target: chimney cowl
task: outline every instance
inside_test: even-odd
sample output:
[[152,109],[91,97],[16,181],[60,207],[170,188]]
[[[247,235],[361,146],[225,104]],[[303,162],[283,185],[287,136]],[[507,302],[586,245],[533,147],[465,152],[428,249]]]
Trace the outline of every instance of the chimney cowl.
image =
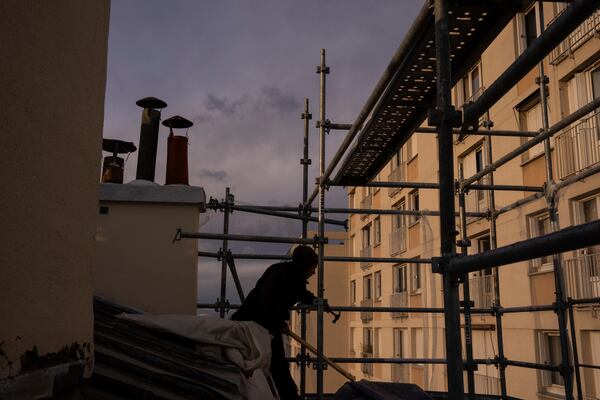
[[106,156],[103,161],[102,182],[107,183],[114,183],[123,184],[123,176],[125,160],[117,155],[134,152],[137,150],[136,146],[131,142],[113,139],[102,139],[102,146],[103,150],[112,154],[111,156]]
[[152,109],[162,109],[167,107],[167,103],[155,97],[146,97],[136,101],[136,105],[143,108]]
[[173,116],[167,119],[162,122],[163,125],[172,129],[185,129],[190,127],[193,126],[193,122],[185,118],[178,115]]

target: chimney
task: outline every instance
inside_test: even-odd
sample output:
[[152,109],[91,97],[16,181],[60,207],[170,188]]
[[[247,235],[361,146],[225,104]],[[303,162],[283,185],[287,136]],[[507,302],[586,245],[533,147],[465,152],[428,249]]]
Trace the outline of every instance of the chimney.
[[170,128],[170,133],[168,138],[167,161],[165,184],[183,184],[188,185],[188,156],[187,158],[188,136],[173,135],[173,129],[186,129],[194,125],[192,122],[178,115],[163,121],[163,125]]
[[160,110],[167,107],[167,103],[155,97],[147,97],[137,101],[136,104],[143,108],[141,122],[140,138],[139,143],[138,161],[136,175],[136,179],[141,179],[149,181],[154,181],[155,177],[155,173],[157,149],[159,129],[159,125],[161,114]]
[[102,183],[115,183],[122,184],[123,182],[124,159],[117,156],[120,154],[135,152],[136,148],[133,143],[114,139],[103,139],[102,144],[103,150],[112,153],[112,156],[106,156],[103,161]]

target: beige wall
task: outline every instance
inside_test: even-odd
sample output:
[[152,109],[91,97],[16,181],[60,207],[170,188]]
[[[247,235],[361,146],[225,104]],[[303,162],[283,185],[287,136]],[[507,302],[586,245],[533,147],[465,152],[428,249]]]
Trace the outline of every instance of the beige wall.
[[188,239],[171,243],[178,228],[190,232],[198,232],[199,211],[197,205],[137,203],[127,203],[103,201],[99,204],[108,208],[108,214],[100,215],[96,234],[97,248],[97,266],[94,273],[94,293],[124,305],[157,314],[196,314],[197,290],[197,240]]
[[109,1],[82,2],[77,0],[57,2],[7,0],[0,3],[0,68],[2,116],[0,120],[0,171],[3,190],[0,199],[2,226],[0,259],[0,378],[19,373],[22,353],[35,348],[40,356],[74,345],[84,350],[83,358],[89,357],[92,338],[92,270],[94,263],[94,234],[98,209],[98,188],[97,181],[103,121],[109,15]]

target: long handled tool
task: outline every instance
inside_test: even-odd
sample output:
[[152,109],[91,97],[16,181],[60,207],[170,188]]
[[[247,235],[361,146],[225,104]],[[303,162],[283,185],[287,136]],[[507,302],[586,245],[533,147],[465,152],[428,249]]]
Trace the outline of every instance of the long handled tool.
[[[323,356],[324,361],[349,380],[353,382],[355,381],[355,377],[327,357]],[[297,341],[302,344],[309,350],[316,355],[318,351],[314,347],[305,341],[299,336],[295,333],[291,331],[288,331],[287,334],[288,335]]]

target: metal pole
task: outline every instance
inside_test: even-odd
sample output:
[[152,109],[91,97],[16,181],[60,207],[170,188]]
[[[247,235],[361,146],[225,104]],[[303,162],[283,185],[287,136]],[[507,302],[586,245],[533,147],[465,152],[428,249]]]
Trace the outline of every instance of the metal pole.
[[228,250],[226,258],[227,258],[227,262],[237,291],[241,302],[243,303],[245,301],[245,297],[243,291],[237,272],[234,259],[230,250]]
[[219,314],[220,318],[225,318],[226,292],[227,270],[227,255],[229,250],[228,247],[229,218],[230,209],[229,207],[230,201],[230,189],[228,186],[226,189],[224,213],[223,232],[223,238],[222,251],[224,255],[221,261],[222,262],[221,269],[221,282],[220,303]]
[[[520,131],[498,130],[477,130],[475,131],[470,131],[469,135],[495,136],[514,137],[535,137],[539,132],[527,131]],[[434,134],[438,132],[435,128],[425,127],[419,127],[412,132],[419,133],[430,133]],[[459,129],[453,129],[453,134],[459,134],[464,133]]]
[[[329,213],[357,214],[390,215],[402,215],[425,216],[441,216],[441,211],[415,210],[407,210],[385,209],[365,209],[343,208],[325,208],[324,212]],[[466,212],[466,217],[485,217],[489,214],[485,212]],[[455,212],[455,216],[459,217],[459,213]]]
[[[560,372],[563,378],[565,387],[565,396],[566,400],[573,400],[573,374],[569,349],[569,341],[567,327],[566,305],[564,291],[564,278],[561,263],[560,254],[557,253],[553,255],[553,265],[555,285],[555,296],[557,308],[556,312],[558,321],[562,360]],[[550,139],[546,138],[544,142],[544,149],[546,165],[546,176],[547,180],[546,185],[547,190],[546,197],[551,228],[552,232],[556,232],[560,229],[557,210],[555,193],[553,186],[554,185]],[[547,85],[548,79],[545,74],[543,58],[539,64],[539,77],[538,81],[542,110],[542,122],[544,131],[548,131],[549,127],[548,107],[547,98]],[[538,2],[539,18],[539,26],[541,34],[544,34],[545,26],[543,4]]]
[[[292,214],[260,208],[251,207],[247,206],[233,206],[232,209],[238,211],[246,212],[279,217],[293,219],[301,220],[306,222],[310,221],[314,222],[318,222],[317,218],[306,215]],[[342,226],[347,227],[347,221],[335,220],[330,219],[326,219],[323,221],[327,224]]]
[[[451,104],[451,69],[448,24],[448,0],[434,0],[436,61],[437,99],[437,106],[435,112],[439,119],[437,128],[438,135],[439,178],[440,190],[439,194],[440,210],[440,230],[442,259],[451,259],[456,257],[455,239],[456,235],[454,200],[454,171],[452,123],[457,114]],[[458,275],[450,273],[443,273],[445,334],[448,396],[449,400],[458,400],[464,398],[463,367],[461,345],[460,312],[458,285]]]
[[[463,275],[463,300],[465,328],[465,341],[467,365],[468,400],[473,400],[475,396],[474,368],[473,359],[472,330],[471,309],[469,276],[468,273]],[[467,223],[465,197],[465,191],[461,188],[458,193],[460,221],[461,241],[460,239],[461,254],[465,256],[468,255],[468,248],[470,244],[467,233]],[[462,164],[459,164],[459,181],[464,178],[463,168]]]
[[[302,204],[305,205],[308,197],[308,168],[311,163],[309,156],[309,126],[312,116],[309,111],[309,99],[305,98],[305,110],[301,117],[304,121],[303,159],[301,160],[301,164],[303,167],[303,187]],[[303,307],[300,311],[301,321],[301,338],[302,340],[300,348],[300,395],[303,400],[306,394],[306,359],[307,353],[305,344],[307,335],[307,310]],[[307,236],[308,220],[302,220],[302,238],[306,240]],[[304,208],[302,213],[306,213],[306,209]]]
[[[323,355],[324,347],[324,326],[323,322],[324,302],[324,242],[320,241],[318,248],[318,271],[317,294],[317,385],[317,400],[323,400],[323,391],[324,379],[323,381],[324,363]],[[325,235],[324,228],[325,186],[325,128],[323,122],[319,129],[319,180],[318,193],[319,197],[318,220],[318,234],[322,239]],[[321,65],[317,67],[317,71],[320,75],[320,101],[319,120],[322,122],[326,120],[326,76],[329,72],[329,68],[326,65],[326,58],[325,49],[321,49]]]
[[[498,354],[499,360],[505,360],[503,338],[502,318],[500,296],[499,268],[493,268],[494,300],[496,327]],[[488,209],[490,212],[490,249],[497,249],[497,227],[495,209],[495,194],[494,190],[488,190]],[[502,399],[507,399],[507,392],[505,364],[501,362],[498,364],[500,379],[500,386]],[[489,165],[493,163],[492,142],[492,137],[486,137],[485,141],[486,151],[486,164]],[[490,185],[494,185],[494,177],[491,170],[487,177]],[[491,123],[488,110],[486,122],[487,129],[491,129]]]
[[571,304],[571,300],[569,297],[568,302],[568,308],[570,325],[573,356],[574,365],[578,400],[583,400],[583,394],[581,380],[579,364],[578,354],[576,329],[574,319],[573,304]]
[[[296,237],[265,236],[230,234],[220,234],[196,232],[190,232],[178,231],[174,240],[177,241],[184,238],[219,240],[227,239],[233,241],[247,241],[256,242],[279,243],[286,243],[312,245],[317,241],[317,238],[311,239],[304,239]],[[319,240],[326,240],[326,238],[319,238]]]

